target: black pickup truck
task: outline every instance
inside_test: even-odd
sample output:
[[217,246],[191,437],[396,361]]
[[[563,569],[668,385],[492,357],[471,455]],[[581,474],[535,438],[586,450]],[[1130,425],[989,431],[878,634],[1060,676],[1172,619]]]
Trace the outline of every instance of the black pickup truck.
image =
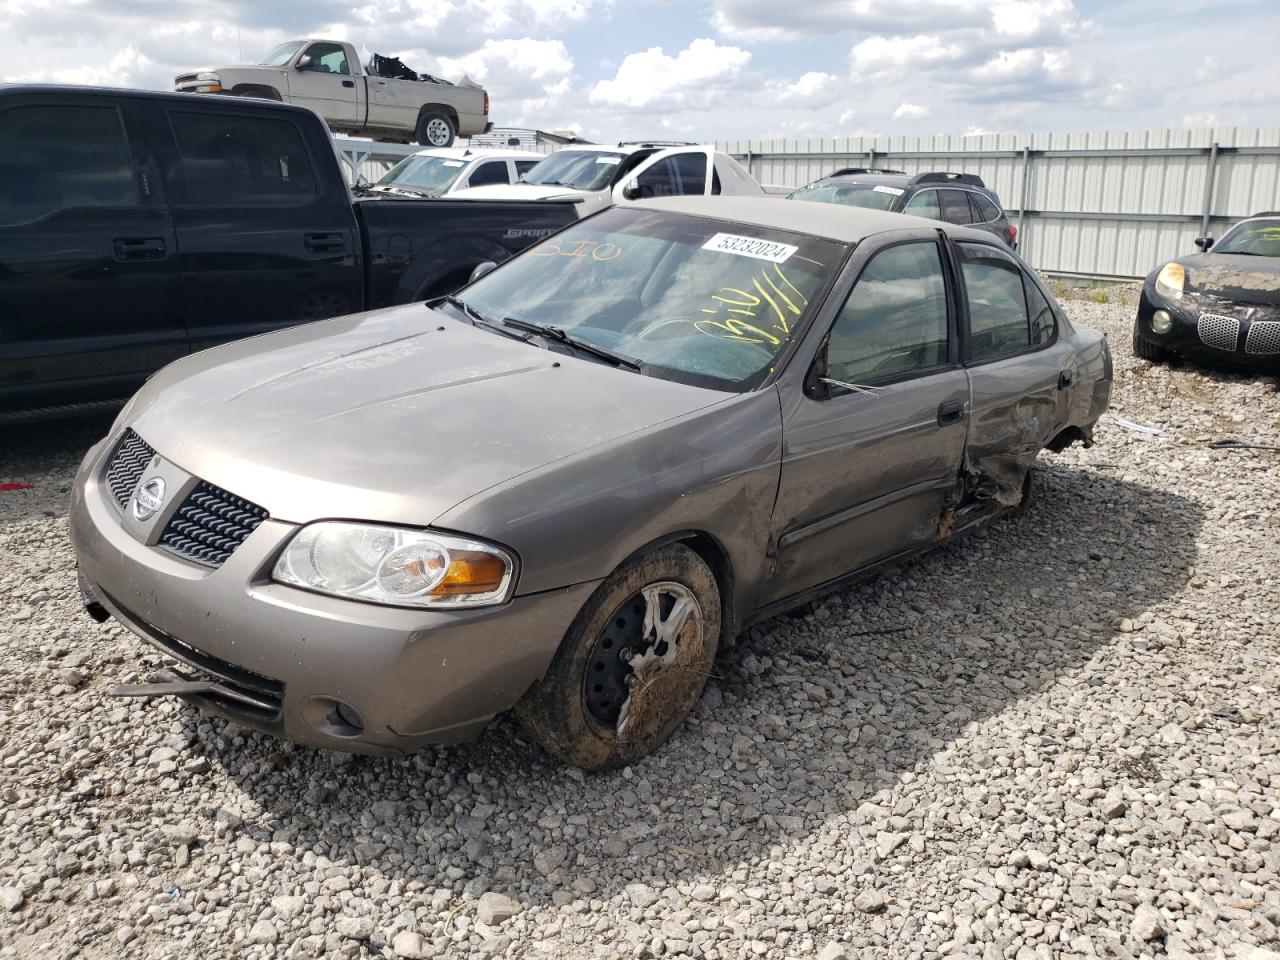
[[172,360],[217,343],[305,322],[437,296],[457,289],[483,260],[499,262],[577,219],[573,203],[380,199],[353,199],[325,123],[311,110],[265,101],[66,86],[0,85],[0,423],[51,416],[121,402],[152,372]]

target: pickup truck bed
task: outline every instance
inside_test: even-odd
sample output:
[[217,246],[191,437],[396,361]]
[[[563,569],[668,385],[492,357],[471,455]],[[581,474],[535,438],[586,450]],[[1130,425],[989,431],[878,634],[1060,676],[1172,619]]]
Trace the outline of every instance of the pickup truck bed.
[[502,261],[577,218],[574,203],[389,199],[352,199],[327,130],[318,115],[300,107],[243,99],[60,86],[0,85],[0,167],[10,174],[0,181],[0,423],[123,401],[156,369],[195,350],[274,329],[453,292],[482,260]]

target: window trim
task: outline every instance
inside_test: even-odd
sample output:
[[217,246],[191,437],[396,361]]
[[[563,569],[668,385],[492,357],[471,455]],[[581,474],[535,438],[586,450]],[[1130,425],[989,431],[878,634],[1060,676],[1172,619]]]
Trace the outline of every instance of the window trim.
[[[943,234],[939,229],[933,237],[916,236],[891,239],[873,248],[859,267],[855,276],[833,311],[830,321],[821,335],[818,347],[806,370],[804,381],[809,381],[814,366],[822,356],[825,364],[831,334],[848,300],[856,290],[867,268],[883,253],[895,247],[913,244],[932,244],[937,253],[944,286],[947,313],[948,357],[943,363],[903,372],[858,381],[867,386],[886,386],[918,379],[961,368],[959,334],[959,316],[955,293],[956,289]],[[806,391],[805,396],[817,402],[823,402],[856,393],[845,388],[831,387],[831,392],[825,397],[813,397]]]
[[[1012,263],[1019,273],[1022,283],[1024,309],[1027,319],[1027,336],[1030,341],[1030,314],[1026,283],[1030,280],[1028,269],[1001,244],[976,239],[948,237],[954,260],[954,270],[957,283],[957,305],[962,317],[962,338],[961,365],[966,369],[1036,353],[1049,349],[1058,343],[1062,328],[1057,312],[1053,311],[1055,319],[1054,334],[1050,340],[1042,344],[1029,344],[1025,347],[994,354],[975,360],[972,354],[971,322],[967,290],[963,275],[961,245],[966,244],[989,248]],[[1040,289],[1052,311],[1053,301]]]
[[997,216],[992,219],[974,221],[973,226],[997,224],[1006,215],[1001,206],[989,197],[979,191],[973,190],[964,191],[970,195],[970,201],[973,207],[975,214],[980,214],[981,210],[976,198],[980,198],[985,200],[995,208],[997,212]]
[[[296,209],[325,204],[327,191],[320,166],[316,162],[305,132],[292,117],[284,114],[273,116],[237,111],[201,109],[201,104],[193,104],[194,109],[182,105],[161,104],[170,136],[173,151],[172,158],[176,162],[180,192],[180,199],[169,192],[169,206],[186,210],[202,210],[227,208],[278,209]],[[256,202],[243,200],[209,203],[192,201],[179,139],[172,118],[176,112],[207,117],[234,117],[239,119],[256,120],[266,119],[288,123],[298,136],[312,173],[314,192],[309,196],[292,203],[276,202]]]

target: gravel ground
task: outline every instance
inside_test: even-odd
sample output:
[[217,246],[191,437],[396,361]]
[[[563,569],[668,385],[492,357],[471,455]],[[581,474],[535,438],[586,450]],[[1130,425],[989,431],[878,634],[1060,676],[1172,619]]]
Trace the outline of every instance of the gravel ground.
[[666,749],[632,769],[588,777],[550,762],[504,718],[475,745],[427,751],[405,760],[358,759],[290,747],[168,702],[105,701],[108,685],[145,676],[161,660],[121,628],[94,625],[79,609],[66,533],[67,487],[82,449],[107,426],[103,421],[6,431],[0,443],[0,480],[34,483],[34,490],[0,493],[0,958],[541,957],[983,957],[1280,957],[1280,771],[1275,714],[1280,700],[1280,453],[1208,450],[1206,440],[1228,436],[1280,442],[1280,400],[1274,382],[1136,362],[1127,347],[1131,305],[1069,302],[1076,319],[1107,329],[1118,364],[1114,414],[1164,429],[1162,437],[1103,422],[1094,447],[1043,458],[1033,509],[886,576],[752,631],[724,661],[691,721]]

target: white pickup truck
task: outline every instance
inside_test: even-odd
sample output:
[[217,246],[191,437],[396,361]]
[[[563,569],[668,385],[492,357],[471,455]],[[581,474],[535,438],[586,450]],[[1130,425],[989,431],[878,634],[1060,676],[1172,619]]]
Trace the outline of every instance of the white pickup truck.
[[413,72],[397,59],[374,55],[371,63],[362,68],[358,53],[350,43],[319,39],[302,39],[282,43],[256,64],[205,68],[175,77],[175,91],[232,95],[275,100],[309,107],[321,115],[333,132],[365,136],[384,142],[415,142],[428,147],[449,147],[456,136],[472,136],[489,130],[489,94],[468,78],[457,84]]

